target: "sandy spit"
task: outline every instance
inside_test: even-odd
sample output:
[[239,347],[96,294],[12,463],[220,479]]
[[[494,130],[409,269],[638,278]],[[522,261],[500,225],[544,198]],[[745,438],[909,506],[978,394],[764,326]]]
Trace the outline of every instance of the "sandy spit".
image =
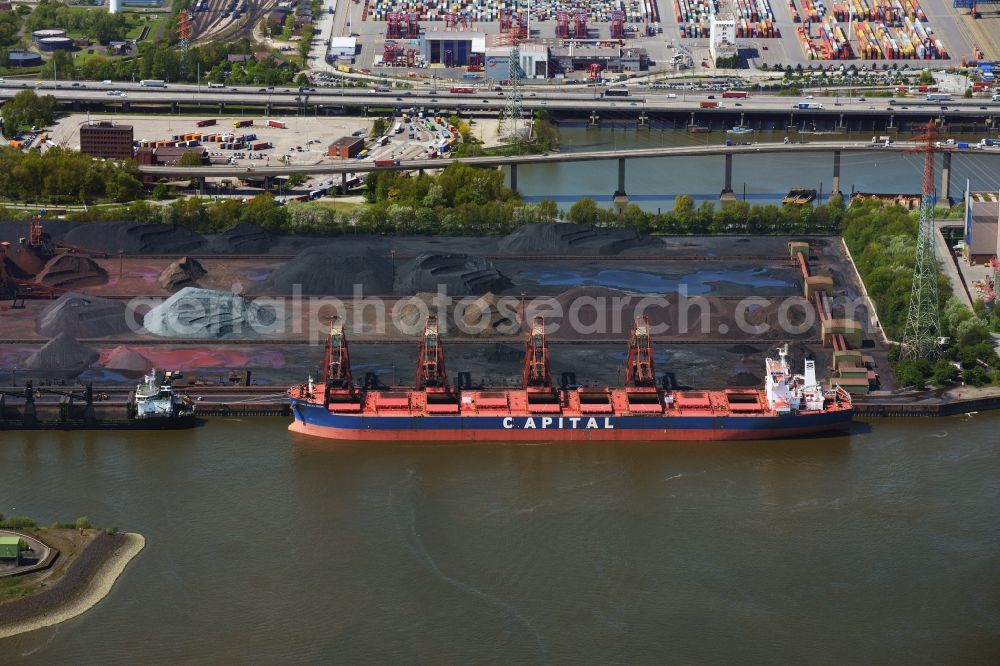
[[95,606],[109,594],[115,582],[130,562],[145,547],[145,538],[139,533],[124,533],[124,543],[118,548],[101,569],[97,572],[84,591],[62,606],[52,610],[43,616],[30,619],[12,625],[0,627],[0,639],[55,625],[79,616]]

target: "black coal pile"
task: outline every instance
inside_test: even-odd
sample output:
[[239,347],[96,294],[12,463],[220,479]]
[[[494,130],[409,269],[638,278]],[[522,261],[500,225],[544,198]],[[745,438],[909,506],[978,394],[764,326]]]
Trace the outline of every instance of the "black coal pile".
[[130,329],[126,317],[126,305],[124,301],[97,297],[70,292],[62,295],[42,311],[37,321],[37,329],[40,334],[49,337],[55,337],[61,334],[66,334],[73,338],[99,338],[128,333]]
[[763,383],[762,378],[750,372],[744,370],[738,372],[732,373],[727,380],[727,384],[734,387],[746,388],[747,387],[760,387]]
[[397,269],[395,292],[402,294],[442,291],[451,295],[475,295],[503,290],[511,285],[510,280],[505,276],[487,259],[480,256],[461,254],[448,254],[422,253],[413,259],[405,263]]
[[371,251],[363,254],[339,256],[333,244],[304,249],[276,271],[270,281],[273,291],[282,294],[292,294],[297,285],[303,295],[337,295],[354,294],[355,285],[359,285],[365,295],[392,294],[392,265],[389,260]]
[[184,257],[173,262],[159,274],[157,281],[163,289],[173,290],[196,285],[197,280],[207,274],[202,264],[195,259]]
[[234,226],[209,241],[208,250],[213,253],[220,254],[266,254],[273,243],[271,236],[258,225],[253,223],[245,222]]
[[[21,238],[29,238],[30,221],[23,221],[0,221],[0,241],[6,241],[16,246]],[[61,241],[69,231],[80,224],[63,220],[42,220],[43,233],[48,234],[53,241]]]
[[49,260],[35,277],[36,282],[47,285],[62,288],[75,288],[103,284],[107,281],[107,272],[89,257],[75,254],[61,254]]
[[66,333],[61,333],[25,360],[25,367],[30,370],[41,371],[49,373],[56,373],[74,376],[98,360],[99,354],[94,350],[80,344],[71,336]]
[[599,228],[594,226],[571,223],[538,223],[525,225],[500,240],[499,249],[501,253],[515,255],[580,255],[599,256],[616,255],[626,250],[649,247],[649,237],[630,229],[612,228]]
[[164,337],[203,339],[235,339],[252,338],[262,333],[274,332],[278,314],[271,307],[258,304],[237,293],[186,287],[146,313],[143,322],[145,327],[151,334]]
[[202,236],[181,226],[162,224],[141,224],[133,222],[111,222],[96,224],[86,224],[78,226],[67,233],[64,240],[67,243],[113,254],[122,251],[127,254],[179,254],[191,252],[204,248],[207,240]]

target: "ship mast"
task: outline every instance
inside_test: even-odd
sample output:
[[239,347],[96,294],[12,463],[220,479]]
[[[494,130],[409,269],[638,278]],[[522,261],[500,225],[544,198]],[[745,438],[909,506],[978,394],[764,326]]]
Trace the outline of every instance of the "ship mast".
[[324,383],[331,388],[352,388],[353,384],[349,354],[343,323],[338,319],[334,319],[331,323],[330,331],[326,346],[324,362]]
[[648,318],[644,315],[636,318],[631,334],[628,347],[628,353],[626,363],[626,377],[625,382],[626,386],[645,387],[655,387],[655,370],[652,343],[650,335]]
[[447,381],[444,360],[444,354],[440,339],[437,318],[432,316],[427,318],[419,349],[419,358],[416,377],[416,388],[421,389],[430,387],[447,388]]
[[551,388],[551,378],[549,350],[545,339],[544,322],[542,316],[535,316],[532,321],[532,326],[526,341],[526,350],[522,374],[523,386],[526,387]]

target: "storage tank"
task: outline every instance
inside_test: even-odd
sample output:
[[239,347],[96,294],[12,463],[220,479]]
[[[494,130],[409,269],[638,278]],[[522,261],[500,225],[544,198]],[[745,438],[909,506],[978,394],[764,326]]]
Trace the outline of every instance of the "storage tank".
[[66,36],[66,31],[62,29],[40,29],[32,32],[32,41],[38,45],[43,39],[51,38],[64,37]]
[[20,50],[10,50],[8,53],[8,63],[10,67],[33,67],[42,65],[42,57],[37,53]]
[[109,13],[114,14],[118,13],[121,9],[121,0],[109,0]]
[[37,43],[40,50],[44,52],[50,52],[58,50],[72,50],[74,45],[73,39],[66,37],[44,37],[46,38],[39,39]]

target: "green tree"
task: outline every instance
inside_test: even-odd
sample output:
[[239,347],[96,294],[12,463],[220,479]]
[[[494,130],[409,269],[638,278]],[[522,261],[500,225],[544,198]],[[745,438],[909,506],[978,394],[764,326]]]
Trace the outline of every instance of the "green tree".
[[689,196],[685,194],[681,194],[676,197],[675,200],[673,212],[680,220],[687,220],[693,218],[695,209],[693,199]]
[[178,162],[179,166],[191,167],[200,166],[203,164],[202,160],[201,153],[197,151],[186,151],[181,157]]
[[597,222],[599,217],[598,207],[596,201],[588,196],[575,202],[570,208],[566,217],[568,221],[583,224],[593,224]]
[[538,218],[542,221],[553,221],[559,218],[559,211],[557,203],[550,199],[543,199],[536,204],[536,210],[538,214]]
[[55,111],[55,99],[51,95],[39,96],[32,90],[22,90],[4,104],[0,112],[3,119],[4,126],[9,133],[21,128],[31,127],[35,125],[42,126],[50,125],[54,121]]

